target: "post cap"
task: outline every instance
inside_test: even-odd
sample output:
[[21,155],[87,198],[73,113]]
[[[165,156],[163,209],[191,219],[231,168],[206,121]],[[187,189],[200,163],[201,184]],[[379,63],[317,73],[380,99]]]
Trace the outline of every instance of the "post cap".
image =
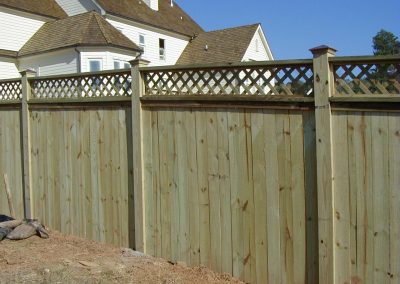
[[18,73],[22,74],[20,75],[23,76],[32,77],[36,76],[36,72],[37,73],[35,70],[31,69],[28,69],[24,70]]
[[310,51],[314,56],[314,57],[318,56],[322,54],[326,54],[326,53],[333,56],[336,54],[337,50],[333,48],[326,45],[322,45],[309,49]]
[[134,59],[128,62],[130,63],[132,67],[135,66],[139,65],[139,67],[143,67],[148,65],[150,62],[150,61],[143,59],[139,57],[139,58]]

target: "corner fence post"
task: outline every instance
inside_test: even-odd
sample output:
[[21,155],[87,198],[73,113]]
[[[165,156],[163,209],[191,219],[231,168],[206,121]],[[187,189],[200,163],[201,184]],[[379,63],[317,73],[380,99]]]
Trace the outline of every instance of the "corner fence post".
[[36,72],[32,70],[26,70],[21,72],[20,71],[21,76],[22,90],[21,120],[21,128],[22,146],[23,164],[23,168],[24,208],[24,217],[27,219],[33,219],[32,208],[32,202],[31,195],[32,191],[31,176],[31,145],[30,128],[29,101],[31,97],[31,87],[28,79],[36,76]]
[[[146,252],[145,237],[145,206],[143,181],[142,176],[143,163],[142,138],[142,111],[140,99],[144,93],[144,82],[143,77],[140,71],[140,67],[146,66],[149,62],[142,59],[137,59],[130,61],[131,66],[132,86],[131,108],[132,110],[132,123],[133,171],[133,197],[134,201],[133,203],[134,209],[130,208],[129,211],[134,213],[134,241],[132,236],[129,237],[130,245],[135,244],[135,250],[142,252]],[[129,220],[129,225],[131,226],[132,220]],[[130,196],[132,191],[129,188]]]
[[332,150],[332,140],[331,107],[329,99],[333,93],[334,83],[333,74],[329,64],[329,57],[335,56],[336,50],[327,46],[320,46],[315,48],[310,49],[313,55],[314,83],[315,108],[316,130],[316,146],[317,168],[318,220],[319,272],[319,283],[331,284],[335,283],[334,235],[334,208]]

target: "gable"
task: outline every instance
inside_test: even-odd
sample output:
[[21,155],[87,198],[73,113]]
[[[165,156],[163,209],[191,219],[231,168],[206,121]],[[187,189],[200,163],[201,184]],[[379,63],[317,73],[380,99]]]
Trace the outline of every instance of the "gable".
[[91,11],[95,11],[99,13],[101,12],[99,7],[98,6],[94,4],[92,0],[55,0],[58,4],[68,15],[69,16],[73,16],[79,14],[85,13]]
[[30,17],[26,14],[18,15],[21,13],[11,13],[11,11],[0,6],[0,49],[18,51],[39,29],[44,23],[44,21],[38,20]]
[[242,59],[242,61],[260,61],[273,60],[273,57],[271,52],[269,46],[262,29],[260,25],[259,27],[255,33],[249,44],[247,49]]

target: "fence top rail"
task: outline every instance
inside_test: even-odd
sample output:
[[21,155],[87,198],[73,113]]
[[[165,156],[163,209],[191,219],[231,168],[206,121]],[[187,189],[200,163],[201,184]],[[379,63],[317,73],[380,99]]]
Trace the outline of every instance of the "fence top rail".
[[9,79],[2,79],[0,80],[0,84],[2,83],[17,82],[21,82],[21,78],[13,78]]
[[79,73],[65,74],[46,76],[39,76],[30,78],[27,80],[32,81],[46,80],[65,79],[76,78],[92,76],[109,75],[114,75],[130,73],[130,69],[119,69],[117,70],[109,70],[94,72],[85,72]]
[[301,59],[299,60],[284,60],[262,61],[251,61],[247,62],[223,63],[207,64],[185,65],[177,65],[159,66],[145,67],[141,67],[140,70],[144,72],[159,71],[169,71],[192,70],[217,69],[231,69],[235,68],[268,67],[293,66],[312,65],[313,62],[312,59]]
[[356,63],[365,63],[363,64],[372,63],[389,63],[400,62],[400,55],[392,55],[388,56],[357,56],[347,57],[349,56],[343,57],[330,57],[328,61],[334,64],[344,64],[349,63],[347,64]]

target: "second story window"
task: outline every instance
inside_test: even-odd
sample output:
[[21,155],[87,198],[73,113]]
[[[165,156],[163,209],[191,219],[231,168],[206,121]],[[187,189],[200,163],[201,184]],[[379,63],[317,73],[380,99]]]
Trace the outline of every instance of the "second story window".
[[167,60],[166,59],[165,46],[165,39],[159,39],[159,59],[163,61]]
[[140,46],[143,50],[143,53],[145,53],[145,44],[146,46],[145,41],[145,35],[141,34],[139,34],[139,48]]

